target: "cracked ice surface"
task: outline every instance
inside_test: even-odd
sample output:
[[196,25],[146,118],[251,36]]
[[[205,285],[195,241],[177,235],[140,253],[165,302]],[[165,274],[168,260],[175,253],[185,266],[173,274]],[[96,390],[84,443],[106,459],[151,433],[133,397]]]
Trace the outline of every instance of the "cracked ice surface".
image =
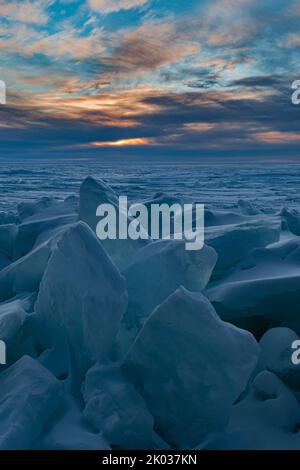
[[[300,263],[300,179],[298,166],[266,168],[262,165],[237,169],[228,166],[182,165],[172,168],[167,165],[119,165],[118,169],[108,164],[75,162],[71,165],[37,163],[0,169],[0,181],[5,189],[0,205],[0,337],[7,345],[7,365],[0,368],[0,449],[94,449],[127,448],[284,449],[299,449],[300,395],[300,368],[291,362],[291,343],[299,339]],[[205,204],[206,245],[200,252],[185,252],[184,242],[171,240],[139,242],[99,241],[95,235],[95,209],[102,201],[117,205],[118,194],[127,195],[130,201],[150,203],[199,202]]]

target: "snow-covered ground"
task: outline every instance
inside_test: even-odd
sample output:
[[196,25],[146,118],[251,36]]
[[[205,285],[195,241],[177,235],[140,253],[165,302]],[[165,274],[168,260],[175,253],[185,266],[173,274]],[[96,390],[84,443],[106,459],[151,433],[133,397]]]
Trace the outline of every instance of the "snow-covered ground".
[[300,208],[300,165],[296,164],[283,165],[275,164],[215,164],[200,164],[196,162],[180,163],[153,163],[121,162],[110,164],[93,160],[80,161],[76,160],[63,161],[58,160],[54,162],[27,161],[8,163],[0,162],[0,183],[1,187],[0,210],[14,209],[18,203],[29,200],[33,201],[43,196],[49,196],[63,198],[73,193],[78,194],[80,185],[84,178],[90,175],[107,181],[115,191],[121,194],[126,194],[131,200],[138,200],[150,198],[156,193],[162,191],[168,194],[202,202],[209,207],[229,208],[236,207],[238,199],[245,199],[268,211],[276,210],[283,206]]
[[[76,161],[70,162],[0,165],[1,196],[0,217],[0,339],[7,345],[7,366],[0,365],[0,449],[291,449],[300,449],[300,366],[292,363],[292,345],[300,333],[300,165],[256,165],[235,167],[231,165],[148,165],[144,164],[116,165]],[[95,235],[96,208],[99,203],[114,202],[118,193],[138,202],[165,201],[199,202],[205,204],[205,247],[200,251],[186,251],[184,241],[120,240],[100,242]]]

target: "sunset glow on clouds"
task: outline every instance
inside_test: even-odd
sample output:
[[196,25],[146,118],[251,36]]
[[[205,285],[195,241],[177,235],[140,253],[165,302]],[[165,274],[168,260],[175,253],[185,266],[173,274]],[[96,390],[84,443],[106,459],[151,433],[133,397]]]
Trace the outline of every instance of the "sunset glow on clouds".
[[93,142],[89,144],[92,147],[116,147],[137,146],[141,146],[148,145],[152,142],[151,141],[150,139],[141,138],[138,138],[134,139],[123,139],[115,141],[105,142]]
[[299,137],[300,109],[290,103],[291,83],[300,77],[299,31],[300,11],[297,0],[199,0],[167,2],[163,0],[37,0],[11,1],[1,0],[0,5],[0,79],[5,80],[8,88],[7,105],[0,107],[1,156],[61,157],[66,155],[77,156],[136,155],[141,158],[145,155],[172,156],[177,158],[243,155],[261,157],[281,155],[299,156]]

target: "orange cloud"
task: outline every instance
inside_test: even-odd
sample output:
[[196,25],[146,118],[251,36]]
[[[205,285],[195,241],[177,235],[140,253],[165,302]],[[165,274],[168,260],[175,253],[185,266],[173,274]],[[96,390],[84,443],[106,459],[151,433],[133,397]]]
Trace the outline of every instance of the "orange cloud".
[[[160,96],[159,91],[146,88],[137,88],[136,90],[122,91],[111,93],[99,93],[94,96],[75,97],[62,93],[59,97],[55,94],[46,93],[33,96],[31,100],[23,101],[21,107],[36,110],[42,110],[44,115],[55,116],[68,119],[82,119],[95,124],[106,126],[126,127],[137,126],[139,117],[152,114],[160,109],[160,106],[155,104],[144,101],[148,96]],[[21,105],[17,97],[16,104]]]
[[293,132],[273,131],[270,131],[266,132],[259,132],[253,135],[254,140],[265,143],[276,144],[281,144],[279,143],[286,144],[291,144],[300,142],[300,134],[297,132]]
[[98,142],[92,142],[87,146],[92,147],[118,147],[137,146],[141,146],[150,145],[152,142],[152,140],[148,138],[132,138],[128,139],[122,139],[114,141]]

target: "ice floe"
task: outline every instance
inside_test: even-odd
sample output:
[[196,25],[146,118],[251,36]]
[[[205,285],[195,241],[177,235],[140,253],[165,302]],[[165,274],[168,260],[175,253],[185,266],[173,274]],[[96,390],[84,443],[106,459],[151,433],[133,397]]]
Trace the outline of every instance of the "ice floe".
[[[98,206],[102,204],[111,204],[115,209],[118,216],[119,214],[119,203],[117,194],[103,181],[96,180],[88,176],[82,184],[80,188],[80,196],[79,219],[87,223],[95,233],[99,218],[96,214]],[[141,239],[135,240],[129,238],[125,239],[110,240],[112,239],[101,240],[105,249],[119,268],[122,269],[130,262],[131,258],[138,249],[146,245],[150,241]],[[116,229],[118,232],[119,217],[116,217],[117,225]],[[127,213],[123,215],[127,218]]]
[[[280,322],[285,322],[286,326],[299,318],[300,291],[299,287],[300,279],[300,242],[297,237],[262,249],[257,249],[250,253],[230,274],[211,286],[206,293],[223,319],[240,322],[249,328],[259,325],[259,318]],[[249,324],[244,320],[252,318]]]
[[54,337],[61,328],[67,337],[76,365],[81,372],[85,371],[99,359],[108,356],[111,352],[120,322],[127,305],[127,296],[125,281],[90,228],[84,222],[78,222],[67,229],[61,237],[52,253],[46,268],[40,287],[35,309],[36,313],[43,319],[44,328],[48,328]]
[[0,406],[0,449],[4,450],[29,449],[42,431],[44,424],[61,403],[64,394],[62,385],[50,372],[33,359],[28,356],[23,356],[21,359],[0,374],[0,385],[1,389]]
[[119,345],[122,351],[126,350],[149,315],[157,305],[161,304],[167,297],[179,287],[183,286],[192,291],[201,291],[206,287],[216,262],[217,256],[213,248],[205,245],[201,251],[186,251],[184,241],[170,240],[162,240],[150,244],[139,250],[129,266],[123,271],[126,281],[129,297],[128,309],[122,320],[122,327],[119,333]]
[[220,320],[208,300],[200,293],[192,293],[181,287],[159,306],[150,316],[126,356],[122,365],[122,369],[126,375],[135,385],[144,398],[155,419],[155,427],[169,443],[182,448],[194,446],[207,433],[225,426],[229,418],[232,405],[246,387],[248,379],[256,364],[260,348],[252,335]]

